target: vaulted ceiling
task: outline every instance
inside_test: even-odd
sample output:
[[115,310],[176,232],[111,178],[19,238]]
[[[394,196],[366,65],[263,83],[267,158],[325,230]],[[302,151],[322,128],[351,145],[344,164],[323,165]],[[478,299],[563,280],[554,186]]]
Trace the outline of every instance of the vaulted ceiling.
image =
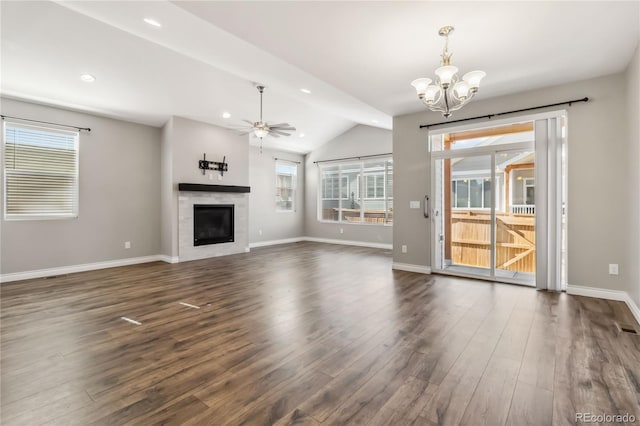
[[[624,71],[640,38],[640,2],[338,2],[152,1],[6,2],[0,3],[2,20],[1,85],[2,95],[92,112],[161,127],[172,114],[227,127],[242,126],[242,119],[256,121],[259,113],[255,83],[265,84],[264,117],[269,122],[290,122],[299,129],[292,137],[266,140],[264,146],[304,153],[309,152],[357,123],[391,129],[392,116],[423,110],[410,83],[415,77],[430,76],[439,64],[442,42],[436,31],[445,24],[457,27],[449,40],[454,62],[462,71],[481,69],[487,72],[478,98],[486,98]],[[78,76],[87,72],[97,77],[94,83],[83,83]],[[150,17],[163,26],[157,27],[143,22]],[[231,118],[222,118],[223,112],[230,112]]]

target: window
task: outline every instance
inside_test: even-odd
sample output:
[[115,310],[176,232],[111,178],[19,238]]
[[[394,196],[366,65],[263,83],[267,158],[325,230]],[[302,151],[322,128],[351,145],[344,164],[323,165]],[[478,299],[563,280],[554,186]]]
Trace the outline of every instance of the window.
[[390,158],[348,163],[320,165],[320,178],[318,191],[320,199],[318,205],[318,220],[325,221],[376,224],[391,224],[393,210],[392,206],[393,200],[392,190],[393,162]]
[[295,163],[276,161],[275,171],[276,173],[276,195],[275,199],[277,211],[294,211],[295,205],[295,195],[297,179],[297,166]]
[[20,219],[69,218],[78,216],[78,133],[48,128],[4,122],[4,159],[5,219]]
[[532,178],[528,178],[523,181],[524,187],[524,200],[526,205],[535,205],[535,180]]
[[452,207],[460,209],[489,209],[491,206],[490,192],[491,190],[490,179],[486,178],[471,178],[467,179],[453,179],[451,187],[452,193]]

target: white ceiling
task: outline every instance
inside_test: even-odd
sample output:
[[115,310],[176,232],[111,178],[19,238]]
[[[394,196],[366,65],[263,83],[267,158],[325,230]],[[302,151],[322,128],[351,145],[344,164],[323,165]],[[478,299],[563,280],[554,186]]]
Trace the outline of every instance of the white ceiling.
[[[640,2],[628,2],[282,2],[206,1],[184,2],[149,1],[131,2],[82,1],[74,2],[2,2],[1,94],[107,115],[161,127],[172,114],[227,127],[240,126],[242,119],[258,120],[258,96],[252,82],[265,83],[264,118],[270,122],[290,122],[299,129],[291,138],[265,139],[265,146],[303,153],[308,152],[358,123],[391,129],[392,116],[423,110],[409,81],[421,76],[430,76],[438,65],[443,42],[437,35],[438,28],[449,23],[457,28],[449,40],[454,62],[463,72],[478,68],[488,72],[478,97],[490,97],[623,71],[637,46],[640,32]],[[97,81],[88,85],[78,80],[81,73],[95,74]],[[148,16],[162,23],[162,28],[154,28],[141,20]],[[231,112],[232,118],[222,119],[222,111]],[[299,92],[302,87],[312,90],[312,95]]]

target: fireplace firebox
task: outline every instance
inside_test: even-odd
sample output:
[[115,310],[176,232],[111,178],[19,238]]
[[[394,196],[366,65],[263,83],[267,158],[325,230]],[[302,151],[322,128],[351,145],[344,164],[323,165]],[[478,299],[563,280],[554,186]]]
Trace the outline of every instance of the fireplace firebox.
[[234,205],[224,205],[219,204],[215,205],[194,205],[194,246],[197,246],[230,242],[234,242]]

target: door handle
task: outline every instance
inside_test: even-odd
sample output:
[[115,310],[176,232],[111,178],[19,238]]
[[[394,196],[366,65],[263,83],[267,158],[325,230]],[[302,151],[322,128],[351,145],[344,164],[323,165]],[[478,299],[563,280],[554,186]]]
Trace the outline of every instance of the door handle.
[[429,218],[429,197],[430,196],[426,195],[424,197],[424,206],[423,204],[424,209],[423,213],[425,218]]

